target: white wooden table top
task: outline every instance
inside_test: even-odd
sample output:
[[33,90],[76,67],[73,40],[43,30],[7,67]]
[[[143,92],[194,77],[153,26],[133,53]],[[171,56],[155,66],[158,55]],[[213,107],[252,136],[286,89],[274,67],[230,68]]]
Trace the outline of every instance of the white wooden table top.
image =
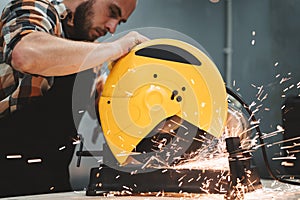
[[[224,199],[224,195],[218,194],[200,194],[192,197],[189,195],[185,197],[184,196],[170,197],[165,196],[161,197],[153,196],[112,196],[108,197],[100,196],[86,196],[84,191],[73,191],[75,192],[57,193],[47,194],[27,196],[21,196],[5,198],[5,199],[10,200],[71,200],[91,200],[95,199],[100,200],[153,200],[157,199],[160,200],[174,200],[197,199],[206,200],[220,199]],[[287,184],[280,183],[276,181],[268,180],[262,180],[263,188],[245,194],[244,197],[245,200],[260,199],[268,200],[269,199],[300,200],[300,186],[296,186]]]

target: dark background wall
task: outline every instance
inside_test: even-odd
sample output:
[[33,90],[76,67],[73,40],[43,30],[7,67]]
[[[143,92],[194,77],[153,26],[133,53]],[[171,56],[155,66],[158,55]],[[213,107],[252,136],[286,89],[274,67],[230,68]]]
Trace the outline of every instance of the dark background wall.
[[[260,127],[264,133],[269,133],[277,130],[277,125],[282,125],[281,108],[287,96],[299,95],[299,90],[296,86],[300,80],[299,64],[300,42],[299,36],[300,30],[297,22],[300,18],[300,2],[296,0],[290,0],[284,1],[280,0],[260,1],[237,1],[233,0],[233,65],[232,76],[236,82],[236,88],[240,88],[239,92],[246,101],[250,103],[255,100],[257,104],[262,106],[257,114],[257,118],[261,119]],[[285,170],[280,166],[281,161],[271,161],[272,157],[279,156],[281,152],[277,144],[267,149],[271,164],[273,168],[282,172]],[[261,151],[256,151],[255,156],[256,162],[260,169],[261,175],[267,176],[261,156]],[[259,101],[256,96],[258,89],[251,85],[262,86],[264,91],[263,95],[268,94],[267,100]],[[268,144],[282,140],[282,134],[265,140]],[[287,78],[290,80],[280,83],[282,78]],[[251,40],[255,40],[255,45],[251,45]],[[255,36],[252,35],[252,31],[256,32]],[[291,89],[284,91],[287,88]],[[293,84],[295,87],[291,88]]]
[[[209,0],[139,0],[137,8],[126,24],[119,26],[117,33],[130,29],[146,27],[161,27],[176,30],[189,36],[201,44],[207,51],[214,60],[227,84],[244,98],[247,103],[255,102],[261,106],[257,116],[261,121],[261,128],[264,133],[268,133],[276,130],[277,125],[281,125],[281,108],[285,98],[281,95],[299,95],[299,90],[296,85],[300,80],[299,64],[300,58],[300,28],[299,24],[300,18],[300,0],[232,0],[232,61],[231,80],[226,80],[227,75],[226,72],[227,67],[225,55],[227,29],[228,21],[226,20],[228,15],[226,8],[228,0],[221,0],[217,3],[213,3]],[[88,159],[84,159],[82,169],[74,169],[75,164],[72,164],[71,169],[73,176],[74,187],[82,187],[86,186],[88,178],[88,168],[93,167],[92,162]],[[254,156],[257,164],[263,177],[268,177],[262,161],[261,153],[258,149]],[[263,86],[263,96],[267,94],[266,100],[261,101],[257,99],[258,86]],[[268,148],[269,158],[277,155],[279,151],[278,146]],[[269,143],[281,140],[281,135],[265,140]],[[282,171],[280,162],[271,161],[273,167]],[[290,80],[280,84],[281,79],[285,77],[291,78]],[[284,92],[282,91],[293,84],[296,86]],[[1,0],[0,7],[3,7],[6,2]]]

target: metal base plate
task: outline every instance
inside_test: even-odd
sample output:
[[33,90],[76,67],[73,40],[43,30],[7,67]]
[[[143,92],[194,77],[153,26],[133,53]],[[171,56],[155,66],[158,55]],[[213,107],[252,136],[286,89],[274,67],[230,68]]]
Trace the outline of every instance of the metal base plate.
[[[129,172],[120,171],[111,168],[105,165],[100,165],[100,168],[91,168],[90,181],[86,193],[87,196],[105,195],[111,192],[117,192],[116,195],[131,195],[148,193],[148,194],[161,192],[170,193],[206,193],[225,194],[230,188],[230,184],[229,171],[225,170],[210,170],[188,169],[156,169],[150,172],[144,173],[135,173],[134,168],[131,173]],[[248,190],[253,190],[261,185],[259,177],[252,173],[251,181],[255,183]],[[253,181],[253,180],[258,179],[258,181]]]

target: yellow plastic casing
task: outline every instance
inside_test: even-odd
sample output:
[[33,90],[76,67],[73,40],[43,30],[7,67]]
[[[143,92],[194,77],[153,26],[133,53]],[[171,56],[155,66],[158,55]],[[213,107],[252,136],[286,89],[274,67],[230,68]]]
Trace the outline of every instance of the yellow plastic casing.
[[[163,120],[169,117],[176,115],[216,137],[219,137],[222,133],[226,119],[227,111],[227,96],[224,82],[217,68],[210,58],[200,50],[191,45],[181,41],[170,39],[156,39],[142,43],[131,50],[129,54],[115,62],[106,81],[102,94],[99,101],[99,111],[101,124],[107,144],[118,162],[122,165],[138,144],[144,138]],[[196,65],[160,59],[144,56],[136,55],[137,51],[155,45],[168,45],[177,47],[185,50],[191,54],[201,62],[201,65]]]

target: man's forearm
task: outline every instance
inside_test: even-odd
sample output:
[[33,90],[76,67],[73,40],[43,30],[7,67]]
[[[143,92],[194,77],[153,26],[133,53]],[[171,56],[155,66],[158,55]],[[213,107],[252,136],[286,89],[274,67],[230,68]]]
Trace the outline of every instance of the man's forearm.
[[102,43],[82,42],[69,40],[57,37],[41,32],[32,32],[22,38],[20,42],[15,47],[12,54],[12,65],[15,69],[25,73],[36,74],[46,76],[58,76],[71,74],[89,69],[112,59],[120,54],[121,49],[112,43]]

